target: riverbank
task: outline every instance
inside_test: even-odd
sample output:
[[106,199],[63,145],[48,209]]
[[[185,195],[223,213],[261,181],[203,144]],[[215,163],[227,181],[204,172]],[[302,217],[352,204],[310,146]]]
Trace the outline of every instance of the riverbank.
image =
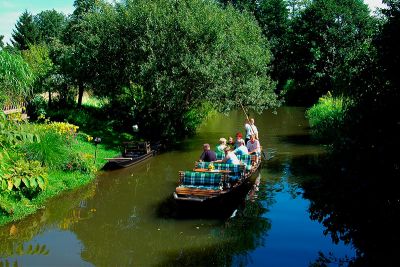
[[46,202],[50,199],[63,193],[64,192],[76,189],[88,184],[96,178],[105,162],[104,158],[115,156],[118,152],[117,150],[111,149],[102,144],[97,145],[97,151],[96,162],[94,158],[95,150],[96,149],[94,144],[78,138],[71,144],[69,148],[74,154],[86,157],[90,161],[94,160],[90,171],[75,170],[71,171],[64,169],[49,169],[47,179],[47,184],[44,190],[37,194],[38,195],[31,199],[24,197],[12,191],[4,191],[0,193],[0,199],[1,203],[0,210],[0,226],[16,221],[20,220],[46,207]]

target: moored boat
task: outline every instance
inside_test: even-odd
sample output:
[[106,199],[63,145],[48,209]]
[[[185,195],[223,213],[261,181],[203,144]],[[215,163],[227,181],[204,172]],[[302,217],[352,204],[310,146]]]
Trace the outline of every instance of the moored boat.
[[104,169],[115,169],[129,167],[139,163],[151,157],[155,154],[155,150],[152,149],[149,142],[123,142],[123,150],[122,154],[116,157],[112,158],[104,158],[108,161],[104,167]]

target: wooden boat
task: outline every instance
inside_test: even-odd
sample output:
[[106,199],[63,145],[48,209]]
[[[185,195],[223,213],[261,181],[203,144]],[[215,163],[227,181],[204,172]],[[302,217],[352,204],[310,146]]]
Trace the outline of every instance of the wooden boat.
[[153,150],[148,142],[124,142],[123,144],[124,146],[122,154],[116,157],[112,158],[104,158],[108,161],[104,167],[104,169],[115,169],[129,167],[139,163],[155,155],[155,150]]
[[249,179],[258,169],[261,163],[261,155],[241,155],[240,158],[243,164],[239,165],[220,163],[212,163],[213,167],[209,167],[210,163],[202,162],[197,162],[193,171],[183,171],[179,172],[179,184],[174,193],[173,192],[174,199],[180,202],[206,202],[210,203],[219,202],[226,198],[230,198],[234,195],[240,194],[245,185],[249,183]]

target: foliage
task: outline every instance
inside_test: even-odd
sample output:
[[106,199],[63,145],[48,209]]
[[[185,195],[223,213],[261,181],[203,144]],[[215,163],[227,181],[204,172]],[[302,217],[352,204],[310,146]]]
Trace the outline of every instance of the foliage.
[[358,0],[314,0],[291,22],[290,56],[291,68],[291,76],[296,83],[293,91],[289,91],[287,97],[291,103],[303,103],[308,104],[313,103],[320,96],[328,91],[339,93],[348,88],[348,83],[355,77],[348,74],[357,72],[352,70],[364,62],[353,61],[354,54],[364,54],[368,48],[368,44],[374,34],[376,22],[371,16],[367,5]]
[[3,42],[4,35],[0,35],[0,48],[1,50],[4,46],[4,40]]
[[364,61],[351,84],[352,90],[347,92],[354,102],[346,111],[342,125],[336,133],[336,137],[333,142],[333,150],[327,163],[323,165],[324,179],[308,186],[305,191],[305,197],[312,200],[310,207],[311,216],[324,224],[326,233],[331,235],[333,239],[337,241],[352,242],[357,252],[352,266],[395,266],[399,265],[398,253],[399,249],[400,196],[399,192],[400,162],[399,152],[400,148],[399,138],[400,134],[399,114],[400,88],[399,76],[396,70],[400,68],[398,48],[398,37],[400,33],[400,1],[384,1],[388,7],[382,11],[385,21],[371,43],[375,49],[372,53],[361,57]]
[[22,149],[26,155],[26,158],[30,160],[36,160],[49,167],[53,169],[62,167],[66,159],[70,153],[68,145],[72,142],[75,137],[78,127],[71,124],[65,123],[54,122],[52,123],[47,123],[39,125],[30,125],[29,128],[36,132],[39,137],[39,142],[27,143],[22,144]]
[[[277,97],[273,92],[274,84],[269,77],[270,54],[266,42],[252,17],[246,13],[239,13],[231,7],[222,9],[212,1],[189,0],[184,3],[159,0],[150,2],[141,0],[121,2],[114,8],[108,5],[100,6],[99,11],[86,14],[79,22],[80,30],[76,39],[80,39],[81,54],[89,59],[85,61],[91,67],[90,72],[97,74],[90,81],[96,95],[109,97],[112,104],[127,114],[119,119],[126,122],[125,129],[129,129],[134,121],[146,135],[158,138],[172,138],[185,134],[184,116],[192,110],[200,108],[204,102],[210,102],[215,109],[226,112],[237,107],[239,102],[259,110],[278,105]],[[123,102],[118,99],[131,99]]]
[[84,153],[76,153],[78,154],[74,154],[70,155],[67,161],[62,168],[65,171],[69,172],[74,171],[78,171],[82,173],[86,173],[88,174],[93,173],[96,169],[94,165],[94,156],[90,154]]
[[313,105],[310,109],[307,110],[306,115],[309,120],[310,125],[314,135],[319,141],[326,142],[332,142],[337,134],[337,132],[343,122],[344,117],[346,108],[345,101],[343,97],[333,97],[328,91],[328,94],[320,98],[317,104]]
[[41,191],[45,189],[47,182],[47,170],[41,166],[40,162],[36,161],[27,161],[20,159],[13,163],[13,166],[5,173],[0,176],[0,180],[1,190],[16,191],[20,192],[26,197],[31,198],[36,195]]
[[31,69],[21,56],[16,54],[12,54],[4,50],[0,51],[0,107],[2,107],[5,102],[21,101],[23,99],[31,93],[31,87],[35,79],[34,74]]
[[40,116],[46,116],[46,113],[47,103],[43,96],[36,94],[29,102],[27,108],[27,112],[29,115],[31,120],[34,121]]
[[41,12],[34,16],[34,22],[36,25],[38,30],[39,40],[44,43],[49,44],[55,39],[60,39],[65,29],[67,20],[65,15],[62,13],[60,13],[53,9],[54,10],[46,10]]
[[30,14],[26,9],[21,16],[19,18],[16,24],[12,34],[12,38],[11,43],[12,41],[13,46],[20,50],[24,50],[28,49],[30,44],[36,44],[38,40],[38,31],[37,27],[34,22],[32,14]]
[[34,86],[34,93],[42,93],[47,91],[46,85],[46,81],[52,72],[54,67],[54,65],[49,56],[49,49],[47,45],[41,44],[43,45],[30,45],[28,49],[22,52],[23,57],[30,67],[32,71],[36,78]]

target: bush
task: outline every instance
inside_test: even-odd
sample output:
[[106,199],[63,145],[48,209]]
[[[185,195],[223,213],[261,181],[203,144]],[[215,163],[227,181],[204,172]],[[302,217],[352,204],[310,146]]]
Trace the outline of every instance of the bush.
[[69,153],[68,144],[65,139],[65,135],[60,134],[54,129],[45,129],[46,125],[39,127],[41,126],[36,125],[36,131],[38,131],[39,141],[31,143],[24,143],[22,146],[22,150],[26,155],[27,160],[36,160],[47,166],[52,169],[60,168],[67,157]]
[[22,193],[22,195],[30,199],[35,196],[41,191],[45,189],[47,182],[47,172],[46,168],[42,167],[39,161],[27,161],[20,159],[13,163],[12,167],[8,169],[8,172],[3,174],[0,178],[0,187],[2,191],[16,191]]
[[74,154],[70,155],[67,162],[63,164],[62,170],[65,171],[71,172],[76,171],[80,171],[78,172],[89,174],[96,171],[96,169],[94,163],[94,159],[93,155],[89,154],[79,153]]
[[328,143],[332,143],[334,139],[338,134],[338,130],[343,122],[344,117],[345,113],[345,103],[347,100],[342,97],[333,97],[328,91],[328,94],[320,98],[317,104],[313,105],[311,108],[306,111],[306,117],[308,118],[312,131],[313,137],[317,139],[318,141]]
[[38,119],[39,116],[43,116],[46,115],[46,111],[47,105],[46,100],[40,95],[36,95],[29,103],[27,107],[27,112],[31,119],[34,120]]

